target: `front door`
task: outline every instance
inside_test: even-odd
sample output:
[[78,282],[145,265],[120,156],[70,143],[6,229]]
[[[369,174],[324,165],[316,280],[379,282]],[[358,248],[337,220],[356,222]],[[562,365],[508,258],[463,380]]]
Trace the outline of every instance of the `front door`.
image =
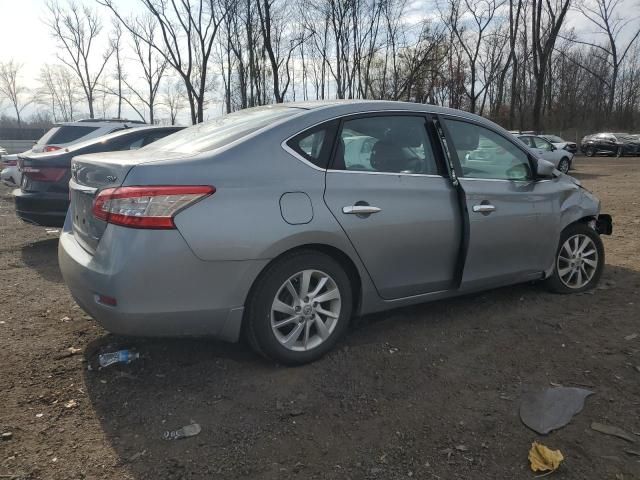
[[432,147],[433,132],[428,131],[426,117],[414,114],[370,114],[350,117],[341,122],[332,163],[326,175],[325,202],[346,233],[369,273],[381,297],[385,299],[394,299],[452,288],[461,241],[461,214],[455,191]]
[[511,283],[538,275],[547,267],[545,253],[548,240],[544,236],[535,203],[538,195],[532,167],[526,152],[504,136],[478,124],[451,118],[443,117],[442,121],[445,131],[450,154],[456,158],[459,169],[459,181],[464,192],[469,223],[468,248],[461,285],[462,289],[473,289]]

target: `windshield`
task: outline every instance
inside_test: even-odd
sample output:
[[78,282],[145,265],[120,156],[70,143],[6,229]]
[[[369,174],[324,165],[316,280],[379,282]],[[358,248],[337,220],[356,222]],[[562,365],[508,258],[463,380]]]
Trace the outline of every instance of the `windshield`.
[[229,114],[185,129],[177,133],[160,140],[144,148],[146,150],[167,151],[190,154],[213,150],[225,146],[266,126],[271,124],[280,119],[294,115],[301,112],[299,108],[280,106],[266,106],[250,108]]
[[561,137],[553,135],[543,135],[542,137],[552,142],[559,143],[565,142],[564,141]]

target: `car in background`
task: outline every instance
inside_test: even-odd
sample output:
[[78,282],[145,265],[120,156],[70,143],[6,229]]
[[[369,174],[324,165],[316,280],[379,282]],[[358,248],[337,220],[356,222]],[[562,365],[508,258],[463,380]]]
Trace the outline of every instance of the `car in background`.
[[18,167],[18,154],[11,154],[9,155],[3,155],[0,161],[0,179],[5,185],[13,187],[20,185],[22,175]]
[[41,137],[32,148],[31,151],[35,153],[49,152],[61,149],[74,143],[100,137],[104,135],[128,128],[133,128],[147,125],[141,121],[118,119],[85,119],[80,121],[66,122],[57,124]]
[[566,150],[575,155],[578,149],[576,143],[567,141],[556,135],[544,134],[538,135],[547,140],[553,144],[556,148]]
[[64,149],[46,153],[27,152],[18,156],[19,167],[22,173],[20,188],[13,191],[16,213],[19,218],[28,223],[50,227],[62,227],[69,203],[69,182],[72,176],[71,167],[71,159],[77,155],[138,149],[150,144],[157,140],[181,130],[184,127],[170,126],[164,127],[146,126],[138,128],[128,129],[74,144]]
[[[108,331],[124,335],[163,336],[209,335],[236,342],[243,333],[256,352],[284,364],[302,364],[322,357],[346,333],[352,315],[361,315],[520,282],[543,280],[557,293],[579,293],[596,285],[604,267],[604,249],[600,235],[612,232],[611,217],[600,214],[600,201],[569,175],[564,175],[499,126],[479,116],[456,110],[415,103],[367,101],[337,101],[281,104],[246,109],[191,127],[135,152],[116,152],[75,157],[72,162],[71,203],[59,242],[58,258],[62,275],[76,302]],[[478,150],[500,155],[469,155]]]
[[523,142],[528,147],[540,157],[552,163],[557,169],[563,173],[568,173],[571,168],[573,157],[574,155],[568,151],[557,147],[548,140],[540,136],[532,135],[517,135],[517,138]]
[[640,136],[624,133],[595,133],[597,134],[587,135],[582,139],[580,148],[582,152],[589,157],[597,155],[607,155],[621,157],[627,155],[640,156]]

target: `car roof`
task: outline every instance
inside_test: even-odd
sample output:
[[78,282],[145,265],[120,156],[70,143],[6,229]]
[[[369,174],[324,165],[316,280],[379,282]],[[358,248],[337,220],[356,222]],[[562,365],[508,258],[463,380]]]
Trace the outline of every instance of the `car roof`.
[[46,152],[38,153],[29,156],[34,158],[47,157],[58,154],[64,154],[78,150],[86,147],[92,145],[116,138],[134,134],[138,135],[142,132],[157,131],[169,131],[176,132],[185,128],[182,126],[152,126],[146,125],[141,127],[131,128],[127,128],[79,142],[70,145],[62,149],[51,152]]
[[66,122],[59,122],[54,125],[57,126],[106,126],[122,124],[123,125],[149,125],[144,122],[139,120],[115,119],[82,119],[74,121]]
[[[380,100],[372,100],[350,99],[348,100],[327,100],[296,102],[290,102],[274,105],[275,108],[295,108],[307,110],[309,113],[314,112],[321,112],[332,114],[339,116],[362,113],[393,111],[400,111],[437,114],[453,116],[472,121],[489,126],[491,128],[495,128],[497,124],[481,116],[460,110],[429,104],[411,102]],[[502,127],[498,127],[506,132]]]

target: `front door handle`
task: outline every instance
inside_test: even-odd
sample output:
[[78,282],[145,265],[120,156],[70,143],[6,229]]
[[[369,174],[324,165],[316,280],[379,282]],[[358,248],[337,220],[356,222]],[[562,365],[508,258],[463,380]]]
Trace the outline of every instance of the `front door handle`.
[[488,213],[492,212],[496,210],[496,206],[489,204],[480,204],[478,205],[474,205],[473,208],[473,212]]
[[374,206],[366,205],[354,205],[350,206],[346,206],[342,208],[342,212],[345,214],[366,215],[380,212],[382,209]]

